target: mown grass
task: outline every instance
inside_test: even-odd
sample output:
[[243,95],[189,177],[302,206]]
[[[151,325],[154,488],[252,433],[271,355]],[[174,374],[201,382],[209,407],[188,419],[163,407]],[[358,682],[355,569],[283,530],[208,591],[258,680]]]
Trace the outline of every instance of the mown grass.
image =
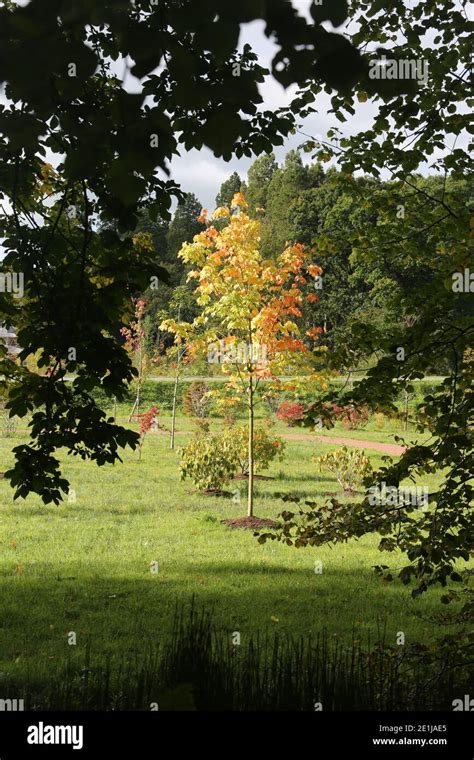
[[[415,602],[400,582],[386,585],[373,574],[372,565],[384,563],[397,567],[403,562],[401,556],[380,554],[376,535],[333,547],[297,550],[275,542],[259,545],[251,531],[237,531],[221,526],[220,519],[245,515],[245,484],[236,480],[230,487],[233,498],[206,497],[196,492],[192,483],[179,481],[179,452],[170,450],[166,434],[150,434],[145,442],[140,463],[135,452],[125,451],[123,464],[101,467],[73,458],[61,457],[76,500],[57,506],[45,506],[34,496],[15,502],[6,480],[0,480],[0,672],[19,678],[31,670],[45,673],[69,654],[80,659],[90,641],[95,655],[108,655],[113,659],[140,654],[170,637],[172,614],[176,602],[186,602],[192,597],[213,610],[214,623],[229,634],[238,630],[243,638],[264,630],[301,635],[316,634],[325,627],[330,636],[350,640],[354,626],[359,640],[377,639],[385,629],[387,643],[395,643],[397,632],[404,631],[407,642],[432,640],[440,634],[434,621],[442,592],[434,589]],[[274,518],[286,505],[277,494],[292,492],[316,500],[339,490],[333,477],[318,472],[310,456],[328,451],[328,444],[288,440],[285,462],[274,464],[267,474],[274,479],[257,482],[256,515]],[[12,464],[11,447],[25,438],[21,430],[14,437],[0,439],[0,471]],[[375,468],[382,462],[382,453],[367,451]],[[348,437],[364,438],[365,431],[344,431]],[[69,632],[76,632],[77,646],[68,645]],[[189,420],[179,419],[178,429],[190,429]],[[314,573],[316,559],[323,563],[323,574]],[[177,438],[177,447],[185,442],[186,435]],[[156,574],[151,571],[153,561],[159,566]],[[427,477],[422,485],[435,485]]]

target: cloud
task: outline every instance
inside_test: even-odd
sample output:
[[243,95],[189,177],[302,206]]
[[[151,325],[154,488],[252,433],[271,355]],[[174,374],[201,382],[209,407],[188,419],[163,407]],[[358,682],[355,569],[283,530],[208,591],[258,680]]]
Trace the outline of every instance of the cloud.
[[[192,150],[174,158],[171,163],[171,172],[173,179],[179,183],[184,191],[194,193],[205,208],[213,209],[215,204],[215,197],[223,181],[225,181],[234,170],[234,165],[240,163],[239,161],[227,162],[215,158],[209,149],[205,148],[199,151]],[[244,172],[240,171],[242,177]]]

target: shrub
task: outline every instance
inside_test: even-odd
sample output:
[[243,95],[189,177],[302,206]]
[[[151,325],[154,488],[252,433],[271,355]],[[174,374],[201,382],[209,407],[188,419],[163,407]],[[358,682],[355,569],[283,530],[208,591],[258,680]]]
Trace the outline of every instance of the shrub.
[[217,417],[222,417],[226,426],[233,425],[238,417],[245,415],[247,411],[247,407],[244,401],[237,395],[233,389],[225,386],[217,387],[213,387],[212,395],[213,399],[213,410]]
[[276,413],[276,417],[281,421],[285,422],[290,427],[294,426],[296,422],[303,418],[304,408],[302,404],[285,400],[280,405]]
[[380,412],[376,412],[374,416],[374,423],[377,430],[381,430],[384,428],[385,424],[385,417],[384,413]]
[[364,451],[357,449],[350,450],[345,446],[326,455],[313,456],[311,460],[319,465],[320,470],[326,470],[335,475],[337,481],[345,492],[355,492],[356,488],[363,480],[363,479],[371,474],[372,468],[369,460],[366,456]]
[[322,404],[326,414],[328,414],[333,422],[337,421],[341,421],[345,428],[350,429],[356,429],[365,426],[369,419],[369,410],[367,406],[357,407],[350,405],[341,406],[334,404],[328,404]]
[[213,435],[198,433],[180,451],[181,457],[180,470],[182,479],[190,478],[200,491],[218,491],[231,480],[235,472],[236,466],[235,453],[224,434]]
[[342,423],[346,429],[357,429],[363,427],[367,424],[369,417],[369,412],[368,408],[364,406],[359,408],[348,406],[343,408],[343,412],[341,416]]
[[280,398],[280,394],[273,392],[268,392],[263,395],[263,399],[267,405],[271,413],[272,414],[276,414],[281,404]]
[[190,383],[183,395],[182,404],[183,411],[189,416],[197,418],[201,420],[207,418],[211,401],[209,393],[209,388],[206,383],[197,381]]
[[[265,430],[261,429],[254,431],[254,472],[259,472],[267,469],[272,461],[277,457],[280,462],[284,458],[285,443],[280,437],[272,436]],[[248,449],[248,427],[238,427],[226,431],[223,435],[233,453],[235,464],[235,469],[240,468],[241,475],[248,475],[249,470]]]

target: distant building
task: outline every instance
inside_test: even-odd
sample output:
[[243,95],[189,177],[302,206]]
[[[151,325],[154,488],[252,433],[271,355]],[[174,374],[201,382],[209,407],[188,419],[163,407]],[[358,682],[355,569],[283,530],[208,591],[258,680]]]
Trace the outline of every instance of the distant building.
[[13,328],[0,325],[0,343],[7,347],[7,351],[9,358],[16,358],[21,351],[21,347],[18,345],[16,332]]

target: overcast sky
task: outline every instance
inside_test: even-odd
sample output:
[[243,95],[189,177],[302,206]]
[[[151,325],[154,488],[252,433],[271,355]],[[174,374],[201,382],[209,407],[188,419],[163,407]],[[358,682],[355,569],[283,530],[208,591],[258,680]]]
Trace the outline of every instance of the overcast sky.
[[[181,185],[183,190],[194,193],[205,208],[211,209],[215,208],[215,197],[222,183],[233,171],[237,171],[243,180],[246,176],[247,170],[255,158],[233,159],[229,162],[216,158],[209,149],[205,148],[199,151],[183,152],[181,156],[174,158],[171,164],[173,178]],[[355,115],[343,125],[327,113],[330,107],[330,97],[323,93],[317,96],[316,106],[319,112],[307,118],[303,125],[303,131],[307,134],[325,139],[327,130],[336,125],[345,137],[370,128],[378,106],[372,103],[354,103]],[[271,61],[277,49],[274,43],[264,35],[264,22],[253,22],[242,27],[239,46],[249,43],[259,59],[259,65],[271,70]],[[296,87],[291,87],[286,90],[270,76],[260,88],[266,109],[276,109],[290,103],[296,92]],[[298,147],[304,140],[303,136],[297,134],[288,138],[282,146],[278,146],[273,150],[280,164],[289,150]],[[293,6],[311,21],[309,10],[312,0],[293,0]],[[327,30],[342,33],[346,25],[335,28],[328,22],[323,25]],[[442,151],[435,150],[430,159],[430,164],[440,156]],[[464,10],[472,20],[474,4]],[[453,147],[454,139],[447,136],[446,145],[448,149]],[[422,163],[419,168],[420,173],[426,173],[429,169],[428,165]],[[457,142],[458,147],[465,146],[468,140],[461,137]],[[303,154],[303,160],[307,162],[311,161],[310,154]],[[377,45],[368,45],[366,50],[375,50]],[[352,32],[355,26],[348,21]]]
[[[255,158],[232,159],[228,162],[216,158],[209,149],[205,148],[199,151],[182,152],[182,155],[173,159],[171,166],[173,178],[182,186],[183,190],[194,193],[205,208],[213,209],[215,205],[215,197],[222,183],[233,171],[237,171],[244,180],[249,167]],[[259,65],[271,70],[271,62],[278,49],[274,42],[264,35],[264,21],[259,21],[242,26],[239,46],[249,43],[259,60]],[[264,84],[260,85],[260,90],[264,100],[264,109],[276,109],[289,104],[295,95],[297,87],[292,86],[286,90],[269,75]],[[310,116],[305,122],[304,131],[312,135],[324,137],[328,128],[335,123],[326,114],[329,104],[329,97],[323,94],[318,97],[317,105],[321,113]],[[346,124],[344,130],[347,134],[369,126],[374,106],[368,103],[357,109],[352,125]],[[282,146],[276,146],[274,152],[278,161],[282,162],[287,152],[301,144],[305,138],[297,134],[288,138]],[[293,0],[293,6],[310,21],[309,8],[312,0]],[[335,31],[331,23],[323,24],[329,30]],[[341,32],[344,27],[340,27],[335,30]],[[309,156],[303,160],[311,160]],[[341,124],[336,124],[342,129]]]
[[[229,162],[216,158],[209,149],[205,148],[199,151],[195,150],[188,152],[183,149],[171,162],[171,175],[181,186],[184,191],[193,192],[205,208],[213,209],[215,205],[215,197],[222,183],[233,171],[237,171],[243,180],[246,176],[247,171],[254,158],[233,159]],[[345,136],[356,133],[370,127],[377,106],[369,102],[355,105],[356,112],[352,119],[341,125],[333,116],[328,116],[327,111],[330,107],[330,98],[323,93],[318,96],[316,103],[318,113],[312,115],[305,120],[303,127],[305,133],[324,138],[328,129],[332,126],[337,126]],[[271,70],[271,61],[277,49],[274,43],[264,35],[264,22],[259,21],[242,26],[239,44],[240,48],[248,42],[258,57],[261,66]],[[286,90],[269,75],[260,87],[265,109],[277,109],[290,103],[296,92],[296,87],[291,87]],[[283,145],[276,147],[274,151],[278,161],[282,162],[287,152],[304,142],[304,136],[297,134],[288,138]],[[293,0],[293,6],[311,22],[309,10],[312,0]],[[140,88],[140,83],[132,77],[127,77],[126,88],[132,91]],[[123,70],[123,63],[118,63],[113,66],[120,75]],[[57,164],[59,156],[48,155],[47,159]],[[328,22],[323,25],[329,31],[334,31],[332,24]],[[304,161],[311,161],[310,155],[303,154]],[[340,33],[345,29],[343,25],[335,30]],[[27,4],[27,0],[20,0],[20,4]],[[0,90],[0,101],[5,100]],[[449,137],[446,144],[450,146]],[[369,50],[376,47],[368,46]],[[434,153],[432,159],[437,158]],[[420,170],[427,169],[422,166]]]

